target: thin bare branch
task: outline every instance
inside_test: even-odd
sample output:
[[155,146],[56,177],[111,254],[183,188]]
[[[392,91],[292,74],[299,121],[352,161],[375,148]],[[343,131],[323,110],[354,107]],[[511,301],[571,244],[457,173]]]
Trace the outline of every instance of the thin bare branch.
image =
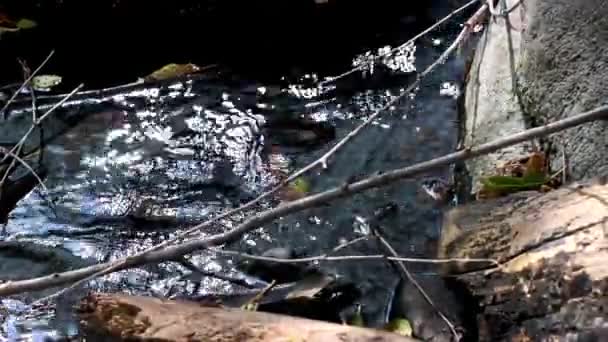
[[[0,147],[0,153],[2,153],[11,157],[15,160],[21,164],[30,172],[31,172],[44,191],[47,193],[49,192],[47,188],[41,178],[30,165],[17,155],[12,153],[12,152]],[[1,183],[2,183],[6,180],[3,176],[2,182],[0,182]],[[7,169],[7,173],[8,175],[8,171]]]
[[257,286],[251,284],[244,279],[231,276],[227,275],[216,272],[207,271],[197,266],[185,257],[180,258],[182,259],[177,260],[178,263],[192,272],[196,274],[201,276],[215,278],[221,280],[240,286],[248,288],[253,289],[257,288]]
[[[27,86],[28,90],[31,95],[32,111],[32,122],[35,122],[37,117],[37,113],[36,98],[35,90],[31,83],[28,83]],[[21,65],[24,78],[24,82],[30,77],[31,73],[31,71],[27,64],[24,60],[20,59],[18,59],[19,64]]]
[[261,212],[245,221],[233,229],[225,232],[167,247],[161,250],[150,252],[145,251],[113,262],[103,263],[74,270],[30,279],[5,283],[0,285],[0,297],[30,291],[35,291],[76,282],[87,279],[93,275],[99,276],[147,264],[174,260],[181,256],[197,251],[235,241],[245,233],[258,228],[275,219],[307,209],[322,205],[332,201],[374,188],[385,186],[399,180],[414,176],[459,162],[497,151],[503,148],[548,135],[589,122],[608,118],[608,106],[602,106],[589,111],[538,127],[530,129],[477,146],[455,152],[427,161],[403,168],[394,169],[378,175],[371,176],[350,184],[337,187],[290,202],[285,203],[277,207]]
[[38,125],[43,121],[55,110],[62,105],[69,99],[77,93],[84,85],[83,82],[76,87],[61,100],[54,105],[44,113],[41,117],[37,119],[36,124]]
[[30,84],[31,81],[37,74],[47,63],[54,54],[54,50],[52,50],[42,63],[38,66],[39,67],[33,71],[29,76],[21,85],[15,93],[11,97],[6,103],[0,111],[0,115],[1,113],[6,121],[7,118],[7,110],[8,108],[23,89]]
[[[17,144],[9,151],[15,155],[16,150],[21,148],[21,147],[27,140],[30,134],[35,130],[36,126],[41,124],[50,114],[64,103],[80,90],[85,84],[80,84],[75,88],[68,94],[63,97],[60,101],[55,104],[33,123]],[[4,162],[8,157],[8,154],[3,157],[3,158],[0,162],[0,164]]]
[[[12,173],[13,170],[17,163],[17,159],[13,158],[10,164],[6,169],[0,180],[0,195],[2,194],[2,190],[5,183],[8,178]],[[0,148],[0,152],[2,152],[6,155],[3,158],[3,159],[11,155],[8,154],[11,153],[14,155],[18,155],[17,156],[21,154],[21,146],[13,153],[10,151],[6,151],[6,149],[4,148]]]
[[271,289],[275,287],[277,281],[273,280],[267,285],[267,286],[262,289],[252,298],[245,304],[241,308],[248,309],[257,309],[257,305]]
[[[410,44],[438,27],[453,17],[466,9],[478,1],[479,0],[472,0],[459,8],[455,10],[431,26],[399,46],[388,51],[372,57],[372,63],[379,59],[390,55],[403,49]],[[332,83],[353,73],[361,70],[367,67],[363,64],[347,71],[337,76],[333,77],[328,80],[319,83],[319,87],[323,87],[324,85]]]
[[507,8],[506,7],[506,0],[497,0],[502,2],[500,11],[496,10],[495,6],[494,5],[495,0],[486,0],[487,5],[488,3],[489,10],[492,15],[496,17],[506,17],[522,3],[522,0],[517,0],[511,7]]
[[365,255],[354,255],[332,256],[325,254],[312,257],[287,259],[261,256],[253,255],[236,251],[224,250],[215,248],[209,249],[219,254],[238,256],[239,257],[248,259],[281,263],[307,263],[317,261],[340,261],[363,260],[368,260],[387,259],[396,261],[412,263],[435,264],[441,264],[457,262],[464,263],[487,263],[497,267],[499,266],[498,261],[493,259],[477,258],[460,258],[438,259],[416,258],[401,257],[399,256],[388,257],[383,254]]
[[[397,265],[405,277],[405,279],[413,284],[423,297],[433,308],[441,318],[447,325],[454,336],[456,341],[460,341],[462,335],[457,332],[455,327],[453,324],[442,312],[435,304],[426,292],[420,285],[412,275],[404,264],[403,262],[397,261]],[[378,240],[384,248],[388,251],[391,256],[397,257],[398,255],[391,245],[379,234],[379,232],[375,231],[375,234]]]

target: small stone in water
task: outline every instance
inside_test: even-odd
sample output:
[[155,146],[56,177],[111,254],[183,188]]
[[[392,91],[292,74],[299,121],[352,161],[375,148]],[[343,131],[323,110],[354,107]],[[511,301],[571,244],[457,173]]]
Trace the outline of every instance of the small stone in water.
[[362,235],[369,235],[370,233],[370,227],[366,220],[362,217],[358,216],[356,216],[353,225],[355,234],[356,233]]
[[311,216],[313,217],[309,217],[309,221],[311,224],[315,224],[317,225],[321,224],[321,219],[316,216]]

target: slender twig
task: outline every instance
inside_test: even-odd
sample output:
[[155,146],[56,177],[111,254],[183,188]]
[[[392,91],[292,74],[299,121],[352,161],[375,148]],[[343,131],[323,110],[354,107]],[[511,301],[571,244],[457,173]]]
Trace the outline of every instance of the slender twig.
[[562,171],[563,169],[562,176],[562,185],[566,185],[568,177],[569,173],[569,167],[568,160],[566,152],[566,145],[562,143]]
[[20,83],[14,83],[0,86],[0,90],[3,90],[12,88],[16,88],[22,85],[22,82],[18,82]]
[[7,109],[12,103],[18,95],[26,86],[30,84],[31,81],[36,75],[47,63],[54,54],[54,50],[52,50],[42,63],[37,67],[21,85],[18,89],[6,103],[0,111],[1,114],[3,114],[5,121],[7,118]]
[[202,276],[215,278],[241,286],[252,289],[258,288],[252,285],[244,279],[230,276],[226,274],[219,274],[221,273],[207,271],[197,266],[185,257],[181,257],[183,258],[177,260],[178,263],[189,270],[193,273],[196,273]]
[[[18,161],[16,160],[18,159],[13,158],[10,163],[0,180],[0,195],[3,187],[6,181],[11,174]],[[5,155],[3,159],[10,156],[9,153],[12,153],[13,155],[17,155],[17,156],[21,154],[21,146],[13,153],[10,151],[8,151],[4,148],[0,148],[0,152],[4,153]]]
[[[37,96],[36,91],[34,87],[30,82],[28,85],[28,90],[31,95],[31,99],[32,121],[33,123],[37,121],[38,116],[37,101]],[[39,125],[39,140],[41,145],[40,148],[40,152],[38,158],[38,164],[41,165],[44,158],[44,131],[43,126]],[[31,70],[27,65],[26,61],[19,59],[19,63],[21,64],[23,71],[24,75],[24,79],[27,79],[31,74]]]
[[[26,85],[32,95],[31,99],[32,103],[32,122],[35,122],[36,118],[36,99],[33,88],[28,80],[31,75],[31,71],[24,60],[18,59],[18,61],[22,68],[23,75],[24,81],[21,86]],[[12,159],[11,163],[2,177],[0,181],[0,196],[4,185],[6,180],[10,175],[19,160],[18,159],[22,149],[22,145],[20,145],[18,149],[11,155],[18,157]],[[37,175],[32,171],[36,178],[39,179],[38,175]],[[4,149],[0,149],[1,153],[5,151]],[[7,154],[5,157],[9,155],[9,152],[4,152]],[[45,184],[41,183],[44,187]]]
[[343,243],[333,248],[329,253],[334,253],[340,250],[355,244],[364,241],[366,241],[370,238],[367,236],[362,236]]
[[[507,43],[509,55],[509,66],[511,75],[512,89],[515,94],[519,96],[520,93],[518,84],[519,84],[518,78],[516,70],[516,64],[514,48],[512,33],[512,26],[510,20],[509,15],[504,15],[504,23],[506,31],[507,39]],[[504,10],[505,6],[506,8],[506,3],[504,0],[500,3]]]
[[76,94],[84,85],[85,84],[81,83],[65,96],[58,102],[45,112],[41,117],[37,119],[36,124],[38,125],[48,117],[55,110],[59,107],[63,105],[66,101]]
[[281,263],[307,263],[315,261],[340,261],[363,260],[368,260],[387,259],[396,261],[412,263],[441,264],[457,262],[468,263],[488,263],[498,267],[499,265],[498,261],[493,259],[479,258],[460,258],[438,259],[417,258],[399,257],[400,256],[387,257],[383,254],[365,255],[354,255],[332,256],[325,254],[312,257],[287,259],[253,255],[236,251],[225,250],[213,248],[211,250],[219,254],[232,255],[248,259]]
[[[34,176],[42,187],[45,193],[48,193],[48,190],[37,173],[21,158],[19,156],[21,153],[22,149],[30,134],[55,110],[64,103],[80,89],[84,84],[80,84],[70,93],[44,113],[41,117],[35,119],[26,133],[22,137],[18,143],[13,146],[11,150],[2,149],[4,155],[0,161],[0,164],[4,163],[9,157],[13,158],[9,166],[0,181],[0,195],[1,195],[4,184],[7,178],[8,178],[17,161],[29,170]],[[42,67],[39,67],[31,76]],[[55,209],[51,202],[51,208]],[[42,148],[39,153],[43,153]]]
[[[2,153],[11,157],[18,162],[24,166],[27,170],[33,174],[37,181],[41,186],[46,193],[50,193],[41,178],[33,169],[30,165],[17,155],[12,153],[12,152],[0,147],[0,153]],[[3,178],[1,183],[4,183],[5,179],[6,178]]]
[[[70,93],[65,95],[60,101],[55,104],[49,109],[31,125],[27,132],[23,135],[19,142],[12,148],[10,152],[14,154],[16,150],[22,146],[25,142],[31,133],[33,132],[37,125],[39,125],[51,114],[59,107],[64,103],[82,88],[85,84],[81,84],[74,88]],[[6,154],[0,162],[0,164],[4,162],[8,157]]]
[[[105,88],[88,90],[79,92],[75,95],[82,97],[87,96],[91,97],[95,96],[102,97],[121,92],[126,92],[137,87],[154,86],[160,84],[161,82],[172,81],[177,82],[196,79],[198,77],[204,77],[206,71],[220,66],[217,64],[212,64],[201,67],[201,69],[195,73],[184,75],[169,79],[159,80],[147,80],[143,78],[133,82]],[[50,101],[63,98],[66,94],[58,94],[56,95],[39,96],[38,99],[41,100]]]
[[257,309],[257,305],[270,290],[276,285],[276,281],[272,280],[268,285],[261,290],[252,298],[246,303],[241,307],[244,309],[251,309],[252,304],[255,307],[252,309]]
[[[413,284],[423,297],[433,308],[449,328],[451,332],[454,336],[456,341],[460,341],[462,335],[457,332],[455,327],[453,324],[442,312],[435,304],[426,292],[420,285],[409,271],[403,262],[398,261],[397,264],[399,268],[407,280]],[[398,255],[391,245],[379,234],[379,232],[375,231],[375,234],[378,240],[382,245],[392,256],[397,257]]]
[[480,145],[455,152],[427,161],[410,166],[396,169],[364,178],[345,186],[340,186],[293,201],[282,204],[278,207],[269,209],[259,213],[230,230],[225,232],[167,247],[161,250],[150,252],[142,252],[113,262],[103,263],[61,273],[23,280],[10,282],[0,285],[0,296],[40,290],[65,284],[75,283],[84,279],[89,279],[92,275],[98,276],[151,263],[165,262],[193,252],[235,241],[246,233],[278,218],[328,203],[328,202],[381,186],[385,186],[394,182],[459,162],[497,151],[503,148],[548,135],[592,121],[608,118],[608,106],[602,106],[586,112],[548,124],[527,130]]
[[[27,86],[28,90],[31,95],[32,111],[32,122],[35,122],[37,117],[36,95],[35,92],[34,87],[28,82]],[[31,71],[27,64],[24,60],[18,59],[19,64],[21,65],[23,74],[24,80],[26,80],[30,77],[31,73]]]
[[522,0],[517,0],[511,7],[507,8],[506,9],[506,5],[505,1],[507,0],[499,0],[497,1],[502,1],[504,5],[502,7],[500,11],[496,10],[494,3],[495,0],[486,0],[487,5],[488,3],[489,10],[492,15],[496,17],[506,17],[522,3]]
[[[382,58],[393,54],[403,49],[410,44],[438,27],[453,17],[466,9],[478,1],[479,0],[472,0],[467,3],[459,8],[455,10],[431,26],[418,34],[404,43],[395,48],[375,56],[371,57],[371,62],[375,62],[377,60]],[[322,87],[327,84],[332,83],[353,73],[361,70],[366,68],[366,64],[362,64],[343,73],[337,76],[331,78],[318,84],[319,87]]]

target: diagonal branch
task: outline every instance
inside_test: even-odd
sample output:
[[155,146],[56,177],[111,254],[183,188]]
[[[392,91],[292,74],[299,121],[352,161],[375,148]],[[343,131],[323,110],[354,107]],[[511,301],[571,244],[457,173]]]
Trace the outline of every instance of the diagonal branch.
[[149,253],[145,252],[121,259],[113,263],[103,263],[75,270],[24,280],[10,282],[0,285],[0,297],[30,291],[35,291],[76,282],[92,275],[103,275],[118,271],[149,264],[173,260],[190,253],[237,240],[245,233],[255,229],[277,218],[291,214],[374,188],[386,185],[439,168],[448,166],[454,163],[470,159],[497,151],[503,148],[548,135],[589,122],[597,120],[608,119],[608,106],[602,106],[587,112],[538,127],[530,129],[474,147],[455,152],[427,161],[406,167],[388,171],[382,174],[371,176],[350,184],[337,187],[293,201],[259,213],[242,223],[232,230],[200,239],[186,242]]
[[[446,16],[431,26],[397,47],[385,52],[375,56],[371,57],[371,62],[374,62],[379,59],[393,54],[399,51],[420,38],[432,31],[450,19],[457,14],[463,11],[478,1],[479,0],[472,0],[450,13]],[[319,83],[319,87],[332,83],[351,74],[366,68],[366,64],[362,64],[328,80]]]

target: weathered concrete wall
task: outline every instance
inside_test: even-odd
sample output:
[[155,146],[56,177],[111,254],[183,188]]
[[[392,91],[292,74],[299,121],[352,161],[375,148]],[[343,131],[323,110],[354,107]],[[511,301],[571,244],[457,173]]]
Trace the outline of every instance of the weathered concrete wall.
[[[553,1],[537,0],[525,0],[509,17],[511,28],[508,35],[504,18],[492,18],[481,39],[469,73],[465,98],[466,124],[463,140],[466,146],[472,146],[518,132],[529,126],[555,121],[581,112],[608,103],[608,0]],[[601,121],[565,131],[542,140],[551,146],[551,167],[555,172],[563,166],[562,148],[565,149],[571,180],[578,180],[608,171],[608,137],[605,133],[607,122]],[[516,156],[521,156],[530,147],[529,142],[466,163],[467,170],[472,178],[473,192],[478,189],[479,176],[490,172],[495,166]],[[515,72],[521,97],[517,95],[511,67]],[[509,8],[516,0],[507,0]]]
[[[519,66],[526,109],[540,122],[550,122],[576,114],[608,103],[608,0],[526,0],[525,29],[523,33],[521,66]],[[608,148],[607,121],[600,121],[578,127],[553,136],[548,139],[557,150],[551,161],[554,169],[558,169],[562,166],[561,149],[565,147],[569,161],[570,173],[573,179],[580,179],[608,172]]]
[[[521,53],[521,33],[513,28],[508,35],[504,18],[496,18],[490,20],[478,44],[472,64],[467,77],[467,85],[465,97],[466,124],[464,132],[463,141],[466,146],[475,146],[508,135],[522,131],[526,128],[524,115],[513,87],[514,83],[510,66],[519,64]],[[532,143],[524,143],[478,158],[473,159],[466,162],[467,170],[472,179],[472,192],[478,191],[480,176],[487,175],[495,169],[496,165],[502,162],[523,155],[530,147]],[[523,16],[521,11],[515,10],[510,15],[510,22],[513,27],[520,27]],[[510,7],[516,0],[507,0]]]

